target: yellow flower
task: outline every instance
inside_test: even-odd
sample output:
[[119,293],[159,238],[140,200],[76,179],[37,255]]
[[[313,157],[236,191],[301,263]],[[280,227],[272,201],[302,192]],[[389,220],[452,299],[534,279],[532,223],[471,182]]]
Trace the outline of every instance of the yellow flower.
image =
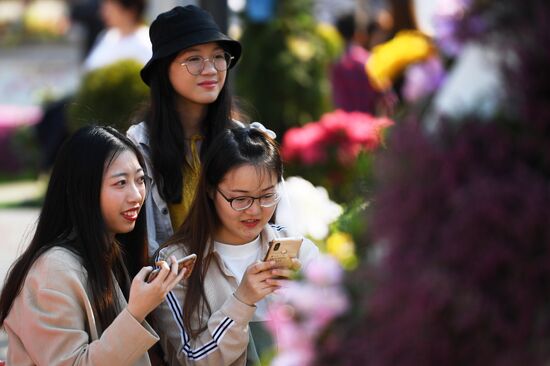
[[334,59],[341,54],[344,47],[344,42],[338,31],[335,26],[327,23],[319,23],[316,27],[316,33],[324,42],[327,51],[332,59]]
[[366,71],[371,81],[376,88],[382,91],[388,89],[397,76],[399,76],[408,65],[427,59],[434,51],[434,46],[425,35],[417,31],[408,30],[399,32],[394,38],[374,48],[366,64]]
[[290,52],[301,61],[306,62],[310,60],[314,56],[315,52],[314,46],[308,40],[301,37],[293,36],[289,36],[287,39],[287,46]]
[[342,232],[336,232],[331,234],[326,241],[326,248],[327,252],[336,258],[342,265],[346,269],[353,269],[357,264],[357,259],[355,255],[355,245],[352,237],[348,233]]

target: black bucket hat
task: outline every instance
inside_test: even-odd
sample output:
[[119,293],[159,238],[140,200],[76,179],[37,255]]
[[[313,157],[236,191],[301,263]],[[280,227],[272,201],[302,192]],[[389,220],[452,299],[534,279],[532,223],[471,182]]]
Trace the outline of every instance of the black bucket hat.
[[150,27],[149,33],[152,46],[153,55],[146,65],[143,67],[140,73],[142,80],[149,85],[152,66],[157,60],[174,54],[192,46],[212,42],[218,42],[223,49],[231,54],[234,58],[229,68],[232,68],[237,62],[241,54],[241,44],[222,33],[219,27],[215,22],[210,13],[194,5],[189,5],[184,7],[178,6],[167,12],[159,14]]

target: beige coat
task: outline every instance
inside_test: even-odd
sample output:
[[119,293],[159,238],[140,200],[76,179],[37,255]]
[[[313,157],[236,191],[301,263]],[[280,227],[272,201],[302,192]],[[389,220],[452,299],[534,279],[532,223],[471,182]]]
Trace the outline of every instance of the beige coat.
[[28,273],[20,294],[16,298],[4,324],[8,337],[7,365],[13,366],[26,365],[118,365],[151,365],[146,351],[158,341],[158,336],[146,322],[140,324],[126,309],[127,304],[119,287],[117,285],[122,310],[109,327],[99,334],[90,297],[91,292],[87,285],[87,275],[77,256],[68,250],[60,247],[54,247],[40,256],[33,265]]

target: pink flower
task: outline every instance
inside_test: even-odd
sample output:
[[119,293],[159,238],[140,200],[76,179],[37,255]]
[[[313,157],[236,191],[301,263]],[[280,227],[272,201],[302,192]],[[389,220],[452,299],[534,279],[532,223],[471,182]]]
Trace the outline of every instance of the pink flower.
[[327,255],[321,255],[307,266],[304,271],[307,280],[313,284],[321,286],[335,285],[340,283],[343,275],[343,271],[342,268],[338,262],[334,257]]
[[309,347],[309,349],[299,349],[289,350],[285,352],[280,352],[272,361],[271,366],[305,366],[310,365],[313,360],[313,347]]
[[313,361],[315,343],[323,329],[336,317],[346,311],[349,305],[347,296],[339,285],[343,274],[339,263],[332,257],[325,255],[310,263],[305,269],[305,279],[301,281],[293,281],[280,290],[268,307],[269,317],[267,328],[274,337],[278,352],[271,365],[290,366],[309,366]]
[[345,132],[349,123],[349,121],[352,117],[353,113],[349,113],[342,110],[336,110],[336,111],[329,113],[323,115],[318,123],[323,126],[327,133],[331,138],[338,136],[346,137]]
[[309,165],[318,163],[326,160],[326,153],[322,147],[321,141],[324,139],[326,134],[324,129],[319,125],[315,123],[308,123],[302,127],[290,128],[285,134],[283,138],[282,151],[282,156],[286,161],[299,160]]
[[361,118],[353,119],[348,128],[347,131],[348,136],[351,141],[360,144],[366,150],[370,151],[377,147],[380,143],[383,129],[393,124],[392,120],[385,118],[374,118],[365,114]]
[[339,163],[345,165],[351,165],[361,150],[373,151],[380,143],[381,131],[393,123],[390,119],[382,118],[376,118],[368,114],[360,112],[346,112],[342,110],[337,110],[333,112],[324,114],[318,122],[311,122],[301,127],[288,129],[283,139],[282,150],[283,156],[286,161],[296,160],[309,165],[326,163],[329,149],[334,148]]

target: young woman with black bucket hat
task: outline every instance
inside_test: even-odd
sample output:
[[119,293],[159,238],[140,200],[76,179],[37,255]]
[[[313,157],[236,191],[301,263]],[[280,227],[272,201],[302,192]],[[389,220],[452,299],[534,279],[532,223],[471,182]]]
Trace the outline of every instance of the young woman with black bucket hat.
[[153,55],[141,71],[141,77],[150,88],[151,104],[144,121],[131,127],[127,133],[145,156],[148,170],[153,178],[152,191],[147,200],[149,255],[153,255],[160,243],[164,242],[182,223],[188,212],[194,196],[201,166],[200,162],[214,137],[225,129],[241,125],[242,118],[234,107],[232,97],[227,84],[228,72],[238,61],[241,55],[241,44],[224,34],[208,12],[196,6],[190,5],[184,7],[178,6],[169,11],[160,14],[151,24],[150,33]]

